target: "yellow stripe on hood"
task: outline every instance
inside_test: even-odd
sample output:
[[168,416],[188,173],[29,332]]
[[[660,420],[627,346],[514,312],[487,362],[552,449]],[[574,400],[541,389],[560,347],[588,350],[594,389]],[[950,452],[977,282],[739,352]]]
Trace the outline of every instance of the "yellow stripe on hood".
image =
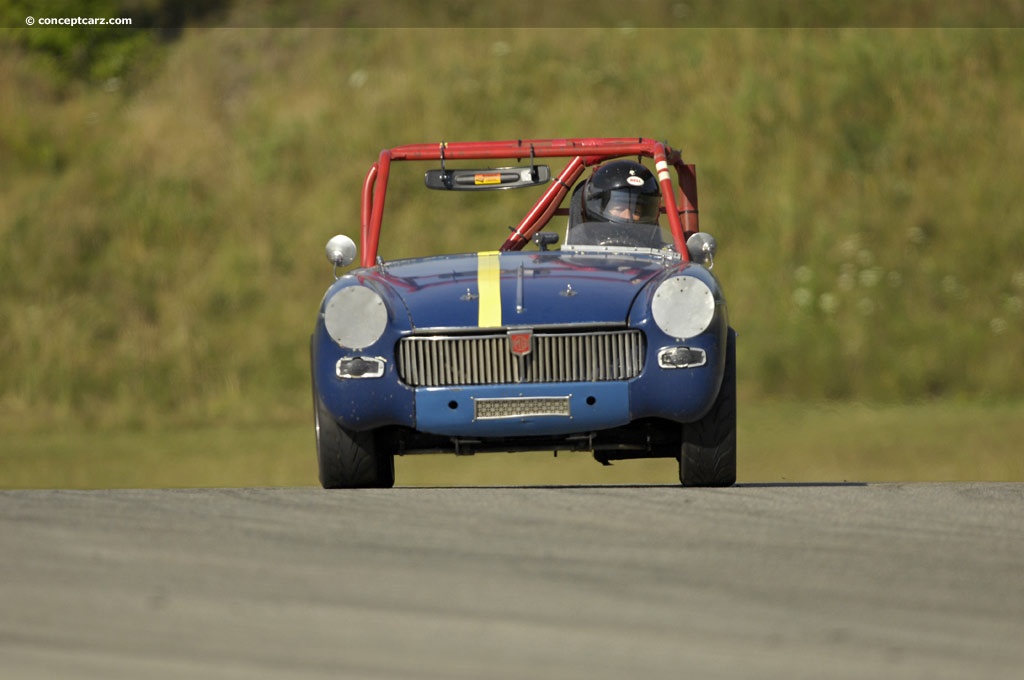
[[478,326],[483,327],[501,327],[502,321],[499,251],[494,251],[478,253],[478,275],[479,309]]

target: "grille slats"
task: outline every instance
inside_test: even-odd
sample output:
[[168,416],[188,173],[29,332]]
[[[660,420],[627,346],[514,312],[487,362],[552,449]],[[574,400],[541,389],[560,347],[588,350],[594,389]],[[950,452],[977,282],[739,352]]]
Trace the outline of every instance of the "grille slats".
[[524,357],[512,355],[508,335],[411,336],[400,340],[397,354],[399,375],[404,382],[412,386],[434,387],[463,385],[627,380],[639,375],[644,362],[644,336],[638,329],[562,333],[534,333],[532,352]]

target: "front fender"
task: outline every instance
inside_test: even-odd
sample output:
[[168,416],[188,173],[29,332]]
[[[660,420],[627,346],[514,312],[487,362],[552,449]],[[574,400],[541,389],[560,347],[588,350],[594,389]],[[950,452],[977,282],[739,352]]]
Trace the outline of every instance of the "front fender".
[[[361,270],[336,281],[324,296],[311,341],[311,359],[314,387],[326,407],[341,425],[353,431],[361,431],[392,424],[413,426],[415,422],[415,403],[413,390],[399,382],[395,359],[395,347],[404,330],[410,327],[408,312],[397,295],[372,277],[362,276]],[[381,337],[370,346],[358,349],[340,347],[330,336],[324,322],[324,310],[329,299],[340,290],[353,285],[366,285],[382,296],[388,309],[388,322]],[[340,359],[350,357],[372,357],[384,360],[383,376],[370,378],[342,378],[338,376],[337,366]]]
[[[680,422],[690,422],[700,419],[713,405],[721,385],[725,368],[727,341],[729,331],[727,306],[720,284],[710,271],[702,266],[684,263],[663,273],[648,283],[637,297],[630,311],[629,325],[645,332],[647,347],[644,371],[630,382],[629,391],[631,418],[658,417]],[[657,287],[662,281],[677,275],[693,276],[703,281],[712,291],[715,301],[715,313],[708,328],[698,336],[681,340],[667,335],[655,324],[651,310],[652,298]],[[663,368],[659,366],[658,357],[660,349],[682,346],[705,350],[706,362],[703,366],[688,368]]]

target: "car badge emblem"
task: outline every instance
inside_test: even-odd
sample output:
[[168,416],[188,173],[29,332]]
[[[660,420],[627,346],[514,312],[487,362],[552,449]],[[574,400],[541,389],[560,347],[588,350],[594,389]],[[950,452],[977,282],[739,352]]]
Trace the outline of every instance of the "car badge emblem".
[[532,337],[533,333],[531,329],[517,329],[508,331],[510,350],[513,355],[520,356],[525,356],[531,353],[532,349]]

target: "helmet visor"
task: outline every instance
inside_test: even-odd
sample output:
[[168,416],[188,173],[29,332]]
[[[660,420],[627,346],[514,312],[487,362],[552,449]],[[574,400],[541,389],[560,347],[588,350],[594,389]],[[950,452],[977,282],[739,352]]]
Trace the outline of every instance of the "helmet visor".
[[600,211],[601,215],[610,221],[617,222],[637,222],[653,224],[657,224],[660,210],[660,196],[645,194],[625,189],[614,189],[605,193],[606,200]]

